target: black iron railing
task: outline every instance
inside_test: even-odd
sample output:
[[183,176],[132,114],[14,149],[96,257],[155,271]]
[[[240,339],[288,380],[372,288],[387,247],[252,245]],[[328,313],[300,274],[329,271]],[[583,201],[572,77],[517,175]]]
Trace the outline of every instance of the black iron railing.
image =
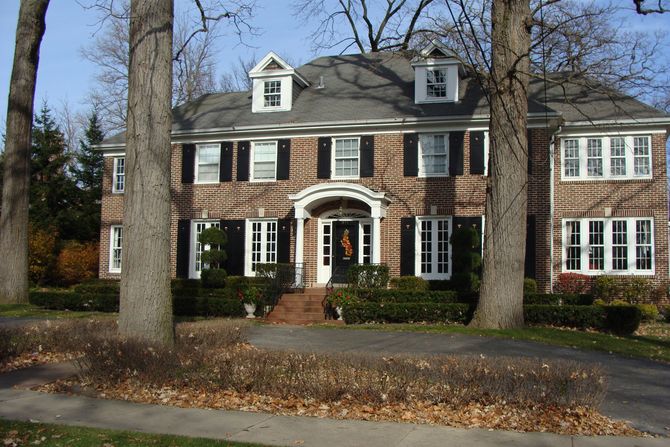
[[304,276],[305,268],[304,263],[278,263],[276,264],[258,264],[256,272],[258,276],[266,279],[265,291],[264,316],[270,313],[278,303],[282,295],[287,292],[293,290],[299,290],[304,291],[305,286],[304,281]]

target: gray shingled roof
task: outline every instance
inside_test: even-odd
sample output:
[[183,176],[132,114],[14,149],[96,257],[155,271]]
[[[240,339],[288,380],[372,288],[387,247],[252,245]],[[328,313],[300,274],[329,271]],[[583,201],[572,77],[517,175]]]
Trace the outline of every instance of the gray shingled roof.
[[[313,85],[301,91],[293,103],[292,111],[269,113],[251,113],[251,92],[241,92],[209,94],[174,109],[172,130],[180,132],[202,129],[218,129],[239,127],[368,120],[380,119],[485,115],[489,112],[487,102],[476,80],[471,75],[461,80],[458,103],[414,104],[414,71],[409,60],[399,54],[381,53],[322,57],[305,64],[296,70]],[[574,84],[558,84],[555,75],[547,85],[547,102],[550,112],[560,112],[567,121],[584,121],[586,115],[592,120],[668,117],[669,116],[628,96],[604,89],[593,90]],[[531,82],[528,112],[535,113],[544,112],[544,84],[537,79]],[[124,135],[120,134],[103,141],[103,145],[123,143]],[[316,90],[321,75],[326,88]]]

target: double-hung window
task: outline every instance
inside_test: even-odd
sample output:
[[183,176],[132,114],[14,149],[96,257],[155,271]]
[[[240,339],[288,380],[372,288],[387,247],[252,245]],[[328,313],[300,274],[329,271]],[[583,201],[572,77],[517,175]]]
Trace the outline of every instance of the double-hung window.
[[201,271],[209,267],[207,264],[202,262],[202,253],[211,248],[210,246],[201,244],[198,240],[201,233],[206,229],[213,227],[220,228],[220,221],[193,221],[191,231],[192,239],[191,244],[192,248],[191,255],[191,261],[190,263],[191,267],[190,278],[200,278]]
[[417,217],[416,260],[415,270],[423,279],[449,279],[451,275],[451,246],[449,240],[451,232],[452,221],[451,217]]
[[562,180],[611,180],[634,179],[648,179],[652,178],[651,157],[651,136],[613,136],[571,137],[562,139]]
[[112,191],[115,193],[120,193],[124,192],[125,182],[125,157],[114,157],[113,170]]
[[445,98],[447,95],[447,68],[436,69],[426,69],[426,94],[427,98]]
[[265,219],[260,220],[247,220],[247,258],[245,264],[245,276],[255,276],[258,264],[273,263],[277,263],[277,220]]
[[121,273],[122,257],[123,226],[119,225],[112,225],[110,231],[110,249],[109,272],[114,273]]
[[195,177],[196,183],[219,183],[220,144],[198,144],[196,147],[196,173]]
[[594,218],[564,219],[563,224],[563,234],[564,256],[563,270],[567,272],[575,272],[587,274],[638,274],[649,275],[654,273],[653,234],[653,220],[649,218],[617,218]]
[[275,140],[270,142],[254,142],[252,148],[252,160],[251,179],[257,181],[272,181],[276,180],[277,148],[277,143]]
[[423,134],[419,136],[420,157],[419,176],[444,176],[448,175],[448,134]]
[[268,81],[264,81],[264,107],[267,108],[281,107],[281,80],[272,80]]
[[334,157],[334,178],[359,178],[359,161],[360,157],[359,144],[359,138],[336,138],[334,141],[335,150],[333,151]]

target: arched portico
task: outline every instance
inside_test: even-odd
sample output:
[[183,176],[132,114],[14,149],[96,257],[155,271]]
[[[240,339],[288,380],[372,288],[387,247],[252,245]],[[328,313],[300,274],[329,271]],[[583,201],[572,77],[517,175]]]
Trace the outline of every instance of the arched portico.
[[[339,182],[335,183],[324,183],[311,186],[293,195],[289,195],[289,199],[293,201],[296,221],[295,256],[295,261],[298,265],[304,262],[304,220],[314,217],[320,217],[318,214],[324,205],[338,200],[342,203],[359,203],[369,209],[369,216],[371,235],[371,253],[369,261],[376,264],[381,262],[381,229],[380,222],[386,215],[386,211],[390,201],[383,192],[376,192],[362,185],[350,183]],[[319,244],[319,254],[323,253],[320,239]]]

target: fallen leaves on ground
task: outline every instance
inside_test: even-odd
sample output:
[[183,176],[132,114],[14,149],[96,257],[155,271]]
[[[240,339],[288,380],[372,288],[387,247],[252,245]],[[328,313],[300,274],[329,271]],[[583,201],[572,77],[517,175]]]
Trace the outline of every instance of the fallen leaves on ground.
[[24,353],[12,358],[7,361],[0,364],[0,373],[4,373],[16,370],[44,364],[61,362],[74,359],[76,356],[69,353],[59,352],[37,351],[39,352],[28,353]]
[[326,403],[311,399],[292,398],[284,399],[251,393],[241,393],[229,390],[212,391],[194,388],[187,384],[174,383],[171,387],[148,387],[129,377],[114,386],[82,383],[75,379],[56,382],[37,388],[41,391],[56,393],[71,393],[75,390],[101,398],[181,407],[261,412],[291,416],[308,416],[322,418],[401,422],[449,426],[461,428],[480,428],[526,432],[549,432],[561,434],[592,436],[612,435],[617,436],[643,436],[644,434],[630,427],[622,421],[614,421],[589,408],[582,407],[568,408],[538,405],[523,407],[509,405],[504,402],[488,405],[473,403],[457,408],[444,404],[435,404],[424,401],[415,401],[408,403],[373,405],[347,399]]

